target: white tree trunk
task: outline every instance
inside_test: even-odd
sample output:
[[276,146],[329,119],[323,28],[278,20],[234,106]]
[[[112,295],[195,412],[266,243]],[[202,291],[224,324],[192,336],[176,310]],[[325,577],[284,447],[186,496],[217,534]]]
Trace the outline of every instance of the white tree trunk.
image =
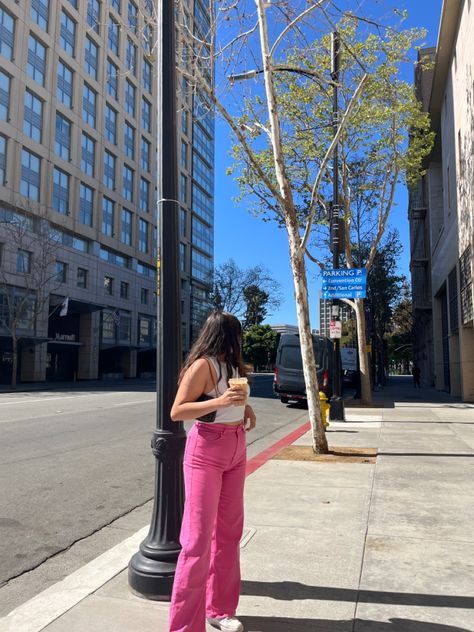
[[361,403],[367,405],[372,403],[372,395],[366,341],[364,304],[363,299],[355,299],[355,308],[357,327],[358,349],[359,356],[360,374],[361,396]]
[[293,276],[298,325],[305,383],[309,415],[312,433],[312,440],[314,453],[328,453],[328,446],[325,432],[321,416],[318,381],[309,314],[309,307],[306,274],[304,255],[299,248],[299,235],[296,220],[292,223],[287,220],[287,226],[290,254],[290,260]]

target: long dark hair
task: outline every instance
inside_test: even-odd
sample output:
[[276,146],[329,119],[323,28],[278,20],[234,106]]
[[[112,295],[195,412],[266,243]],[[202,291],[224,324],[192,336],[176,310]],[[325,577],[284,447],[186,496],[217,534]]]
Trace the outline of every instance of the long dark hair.
[[[217,310],[210,314],[204,324],[183,365],[179,378],[179,383],[188,368],[198,359],[206,357],[223,357],[226,365],[228,377],[232,377],[234,367],[238,370],[239,376],[246,377],[248,372],[247,368],[244,364],[241,349],[242,328],[238,319],[230,313]],[[222,377],[220,373],[218,380]]]

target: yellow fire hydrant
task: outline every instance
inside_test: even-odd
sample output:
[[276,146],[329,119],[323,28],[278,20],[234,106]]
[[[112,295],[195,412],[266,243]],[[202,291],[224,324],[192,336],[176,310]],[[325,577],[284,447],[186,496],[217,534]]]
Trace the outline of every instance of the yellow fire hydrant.
[[325,430],[329,425],[329,414],[330,406],[328,402],[328,399],[325,393],[321,391],[319,391],[320,404],[321,408],[321,413],[323,425]]

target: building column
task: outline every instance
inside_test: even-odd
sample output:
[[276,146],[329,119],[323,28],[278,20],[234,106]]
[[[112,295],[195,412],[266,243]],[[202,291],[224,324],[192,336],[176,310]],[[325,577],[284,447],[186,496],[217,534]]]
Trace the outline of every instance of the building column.
[[129,349],[121,352],[120,357],[120,365],[124,378],[133,378],[137,377],[137,349]]
[[96,311],[91,313],[81,314],[80,318],[79,339],[82,345],[79,349],[78,359],[77,376],[78,379],[98,379],[99,351],[100,312]]
[[21,371],[20,378],[22,382],[40,382],[46,380],[46,365],[47,343],[30,345],[21,348]]

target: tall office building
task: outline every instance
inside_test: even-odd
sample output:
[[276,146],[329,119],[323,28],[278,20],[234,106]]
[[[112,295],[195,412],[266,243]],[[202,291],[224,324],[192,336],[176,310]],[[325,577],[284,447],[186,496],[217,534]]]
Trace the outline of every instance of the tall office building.
[[[331,313],[332,301],[327,299],[323,299],[320,291],[319,304],[320,320],[319,335],[329,337],[330,333],[330,322],[332,319]],[[350,306],[340,301],[340,319],[342,323],[346,322],[351,319],[356,318]]]
[[[12,327],[16,327],[19,343],[19,378],[23,381],[146,375],[155,372],[156,340],[156,104],[153,0],[23,0],[14,3],[0,0],[0,381],[9,381],[12,361]],[[199,91],[188,90],[183,80],[179,92],[179,196],[183,342],[186,349],[205,310],[207,285],[213,264],[213,115]],[[208,29],[209,14],[199,0],[182,5],[185,15],[198,33]]]

